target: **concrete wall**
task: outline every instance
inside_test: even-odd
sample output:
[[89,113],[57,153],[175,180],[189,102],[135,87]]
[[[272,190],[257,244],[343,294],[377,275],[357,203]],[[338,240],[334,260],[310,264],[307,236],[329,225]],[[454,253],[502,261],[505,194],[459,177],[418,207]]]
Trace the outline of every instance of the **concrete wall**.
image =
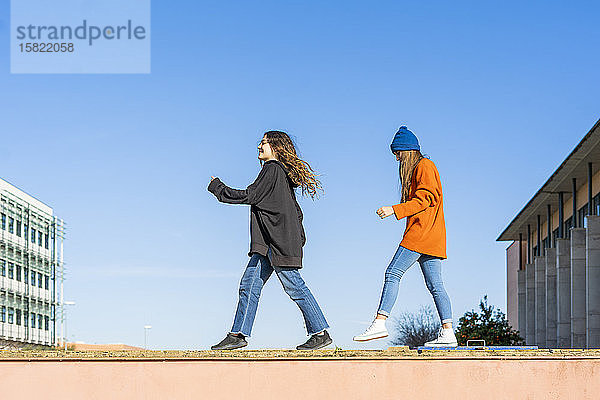
[[535,319],[536,323],[535,332],[535,344],[542,348],[546,348],[546,288],[545,257],[536,256],[534,261],[535,267]]
[[586,250],[585,246],[586,238],[586,229],[582,228],[571,229],[571,348],[586,348],[586,278],[585,274],[586,266]]
[[562,348],[570,348],[571,344],[571,262],[570,258],[571,246],[570,240],[558,239],[557,242],[557,332],[558,336],[557,341],[557,347]]
[[514,328],[518,330],[521,337],[525,339],[526,335],[527,319],[526,286],[526,270],[519,270],[518,273],[518,325]]
[[586,243],[586,286],[587,284],[586,297],[587,325],[586,330],[587,348],[600,348],[600,216],[587,216]]
[[518,278],[517,274],[519,269],[519,242],[515,241],[506,249],[507,270],[507,319],[510,325],[516,329],[519,323],[518,306]]
[[470,359],[456,360],[405,360],[266,360],[262,361],[232,360],[150,362],[146,361],[100,362],[47,361],[43,362],[12,361],[0,363],[0,382],[3,398],[12,399],[40,398],[47,399],[75,400],[198,399],[222,400],[281,399],[289,400],[328,399],[360,400],[369,399],[393,400],[400,399],[504,399],[597,399],[600,392],[600,359],[578,360],[497,360]]
[[556,292],[557,282],[556,259],[556,248],[547,248],[545,256],[546,288],[546,347],[551,348],[557,348],[557,299]]
[[[571,240],[558,239],[556,248],[544,248],[544,256],[535,256],[532,264],[526,265],[523,271],[516,270],[516,294],[506,293],[517,306],[517,312],[512,314],[517,323],[510,324],[519,330],[528,345],[536,345],[542,348],[600,348],[600,216],[587,216],[587,228],[571,228]],[[507,248],[508,270],[518,257],[515,245]]]
[[527,307],[526,328],[525,337],[527,345],[535,345],[536,343],[535,333],[536,327],[536,312],[535,314],[536,306],[535,279],[535,264],[526,264],[526,301]]

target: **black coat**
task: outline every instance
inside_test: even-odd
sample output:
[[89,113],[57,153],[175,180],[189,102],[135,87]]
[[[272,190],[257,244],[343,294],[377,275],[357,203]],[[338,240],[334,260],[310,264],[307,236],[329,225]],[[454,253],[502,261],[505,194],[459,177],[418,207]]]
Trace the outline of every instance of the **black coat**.
[[244,190],[232,189],[216,178],[209,184],[208,189],[220,202],[232,204],[250,204],[251,223],[250,227],[251,239],[249,255],[256,253],[266,256],[269,249],[271,249],[271,261],[273,266],[298,268],[302,268],[302,248],[305,243],[305,233],[302,225],[303,215],[301,209],[296,200],[293,184],[288,177],[286,169],[279,161],[272,160],[265,162],[256,180]]

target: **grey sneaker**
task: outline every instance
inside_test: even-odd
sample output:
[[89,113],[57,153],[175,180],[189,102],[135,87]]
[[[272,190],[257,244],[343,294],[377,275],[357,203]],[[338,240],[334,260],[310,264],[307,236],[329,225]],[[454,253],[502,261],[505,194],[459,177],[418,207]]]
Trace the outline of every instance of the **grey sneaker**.
[[215,345],[211,346],[211,350],[231,350],[244,347],[248,345],[248,344],[244,337],[236,334],[229,333],[221,342]]
[[297,350],[316,350],[327,346],[333,342],[330,336],[327,331],[324,331],[323,334],[315,334],[310,337],[306,342],[296,347]]

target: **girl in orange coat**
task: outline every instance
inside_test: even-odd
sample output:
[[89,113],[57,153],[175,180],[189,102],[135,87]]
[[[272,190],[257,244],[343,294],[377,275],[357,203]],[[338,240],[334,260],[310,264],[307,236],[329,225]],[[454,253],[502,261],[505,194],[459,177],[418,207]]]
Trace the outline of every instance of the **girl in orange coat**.
[[441,260],[446,258],[446,234],[443,210],[443,199],[441,181],[436,167],[433,162],[422,155],[416,136],[403,125],[396,134],[390,147],[400,165],[400,176],[402,188],[401,203],[393,206],[385,206],[378,209],[377,214],[382,219],[395,214],[397,219],[407,218],[404,236],[385,273],[385,280],[376,317],[370,327],[363,333],[354,337],[354,341],[366,341],[386,337],[388,333],[385,324],[397,297],[400,281],[403,275],[415,262],[419,262],[427,287],[432,295],[442,324],[438,338],[424,345],[431,347],[455,347],[457,343],[453,330],[451,304],[443,284],[441,273]]

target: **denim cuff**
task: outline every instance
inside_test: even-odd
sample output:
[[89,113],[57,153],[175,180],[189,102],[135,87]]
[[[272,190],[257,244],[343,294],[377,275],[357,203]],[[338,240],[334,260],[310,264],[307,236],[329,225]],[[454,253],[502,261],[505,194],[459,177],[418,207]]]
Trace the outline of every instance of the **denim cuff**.
[[228,333],[233,334],[235,335],[240,334],[244,335],[245,338],[249,338],[250,336],[250,335],[245,333],[241,331],[233,331]]

